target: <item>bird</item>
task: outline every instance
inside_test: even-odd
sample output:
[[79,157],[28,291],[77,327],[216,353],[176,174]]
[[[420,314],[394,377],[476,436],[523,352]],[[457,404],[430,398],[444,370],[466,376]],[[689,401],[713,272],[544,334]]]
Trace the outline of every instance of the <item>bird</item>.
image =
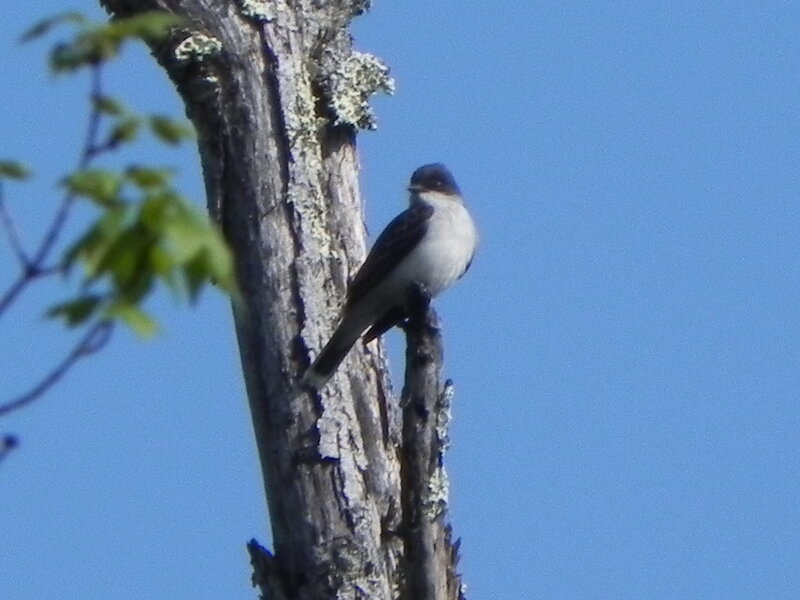
[[411,288],[416,285],[432,298],[444,291],[464,275],[472,263],[478,242],[478,233],[474,222],[465,206],[461,192],[451,172],[441,162],[421,166],[413,172],[408,186],[409,206],[389,223],[380,235],[349,285],[347,295],[337,329],[301,379],[303,383],[317,390],[321,390],[365,331],[364,343],[370,342],[407,318],[405,301]]

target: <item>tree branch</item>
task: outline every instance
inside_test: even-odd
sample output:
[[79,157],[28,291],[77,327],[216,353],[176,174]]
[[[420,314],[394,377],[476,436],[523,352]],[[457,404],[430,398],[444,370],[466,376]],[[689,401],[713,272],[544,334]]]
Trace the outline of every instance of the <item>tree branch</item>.
[[[0,316],[6,311],[22,291],[37,278],[61,271],[58,269],[44,268],[43,265],[48,258],[66,223],[69,211],[75,199],[75,195],[67,191],[61,201],[54,217],[35,253],[30,259],[22,250],[13,227],[9,227],[10,221],[5,210],[2,211],[4,228],[12,234],[12,247],[23,265],[22,272],[3,294],[0,298]],[[80,171],[88,167],[97,155],[109,148],[99,146],[97,142],[102,115],[96,101],[102,94],[101,66],[96,64],[91,67],[91,87],[90,91],[91,109],[84,141],[76,169]],[[3,201],[0,197],[0,208]]]
[[287,596],[282,584],[280,570],[276,563],[274,555],[258,543],[255,539],[251,539],[247,546],[248,552],[250,556],[251,564],[253,570],[252,585],[260,589],[262,600],[287,600]]
[[99,321],[90,327],[75,345],[69,353],[58,365],[35,386],[27,392],[16,398],[0,405],[0,417],[8,414],[31,403],[44,393],[53,385],[58,382],[77,361],[87,356],[95,353],[105,346],[109,339],[113,329],[113,323],[109,321]]
[[448,430],[453,387],[449,380],[442,387],[441,378],[443,358],[443,345],[436,313],[429,305],[430,299],[425,290],[415,286],[409,291],[408,304],[409,319],[406,329],[407,342],[405,383],[402,396],[403,414],[403,438],[401,464],[403,521],[402,531],[405,543],[406,600],[458,600],[462,598],[460,577],[456,570],[458,559],[458,543],[452,544],[450,527],[446,521],[448,483],[443,461],[444,453],[448,444]]
[[11,248],[24,270],[30,269],[30,260],[22,245],[17,228],[5,203],[3,181],[0,179],[0,224],[5,231]]
[[[91,109],[83,146],[76,170],[80,171],[86,168],[97,154],[97,141],[102,114],[97,105],[96,100],[102,95],[101,74],[101,68],[99,64],[91,66],[91,87],[90,91]],[[40,265],[47,256],[57,240],[66,222],[67,215],[75,197],[73,193],[67,193],[62,200],[56,215],[33,260],[33,265]]]

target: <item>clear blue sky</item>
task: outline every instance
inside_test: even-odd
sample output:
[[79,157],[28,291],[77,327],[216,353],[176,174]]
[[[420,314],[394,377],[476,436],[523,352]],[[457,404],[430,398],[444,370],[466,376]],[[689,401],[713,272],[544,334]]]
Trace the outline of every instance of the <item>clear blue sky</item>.
[[[357,47],[385,58],[397,79],[397,94],[375,102],[381,129],[359,137],[368,220],[373,236],[404,204],[405,181],[417,165],[436,160],[451,166],[479,221],[483,246],[467,278],[438,302],[446,337],[446,372],[458,385],[450,456],[453,527],[463,540],[462,568],[470,599],[567,598],[625,600],[796,599],[800,588],[800,43],[800,6],[793,2],[381,2],[355,26]],[[163,297],[152,303],[165,332],[149,344],[120,334],[105,353],[84,363],[38,405],[0,422],[0,433],[16,432],[23,445],[0,466],[0,595],[5,599],[254,598],[244,543],[252,536],[268,543],[266,512],[227,303],[211,294],[193,311]],[[42,67],[46,44],[16,45],[17,35],[39,17],[69,7],[100,14],[91,1],[23,3],[0,19],[1,153],[29,161],[41,176],[35,185],[8,188],[7,196],[29,234],[51,210],[55,180],[73,165],[85,106],[84,81],[52,79]],[[30,294],[0,326],[0,389],[4,398],[22,390],[67,347],[67,337],[39,315],[59,290],[50,288]],[[138,107],[180,115],[181,108],[166,78],[141,50],[113,68],[109,87]],[[145,146],[137,154],[178,166],[185,191],[203,202],[195,151],[163,152]],[[2,281],[12,273],[7,247],[0,244]]]

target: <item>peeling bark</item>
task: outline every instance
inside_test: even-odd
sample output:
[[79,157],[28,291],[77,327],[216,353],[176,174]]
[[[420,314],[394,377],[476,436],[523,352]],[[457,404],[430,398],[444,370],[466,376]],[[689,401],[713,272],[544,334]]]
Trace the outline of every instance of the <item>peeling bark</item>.
[[[232,307],[269,509],[275,551],[269,552],[253,540],[248,546],[254,569],[254,584],[270,600],[457,598],[456,558],[445,522],[444,506],[423,491],[432,484],[431,459],[440,465],[444,436],[427,431],[449,397],[440,390],[441,341],[431,328],[412,328],[409,355],[420,356],[432,342],[439,350],[424,366],[406,409],[405,442],[401,442],[401,414],[390,388],[381,344],[357,345],[343,367],[321,393],[298,392],[297,381],[334,327],[350,276],[364,258],[365,242],[354,127],[372,125],[364,100],[372,88],[389,87],[379,61],[353,59],[348,23],[366,8],[367,1],[271,0],[100,0],[113,16],[128,16],[148,10],[164,10],[184,16],[185,24],[151,50],[177,87],[196,128],[209,209],[233,250],[241,295]],[[421,404],[428,412],[427,423],[411,422],[409,413]],[[413,491],[401,493],[401,446],[404,486]],[[431,444],[417,456],[416,444]]]

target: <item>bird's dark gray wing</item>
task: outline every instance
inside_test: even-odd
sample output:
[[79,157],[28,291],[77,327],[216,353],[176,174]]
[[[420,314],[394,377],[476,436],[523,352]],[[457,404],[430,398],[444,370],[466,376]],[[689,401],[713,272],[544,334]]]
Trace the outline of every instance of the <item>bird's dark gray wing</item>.
[[382,280],[384,276],[400,263],[419,242],[427,231],[428,221],[433,213],[433,208],[425,203],[416,203],[392,220],[380,235],[363,264],[351,282],[348,292],[347,305],[351,306],[361,299]]

